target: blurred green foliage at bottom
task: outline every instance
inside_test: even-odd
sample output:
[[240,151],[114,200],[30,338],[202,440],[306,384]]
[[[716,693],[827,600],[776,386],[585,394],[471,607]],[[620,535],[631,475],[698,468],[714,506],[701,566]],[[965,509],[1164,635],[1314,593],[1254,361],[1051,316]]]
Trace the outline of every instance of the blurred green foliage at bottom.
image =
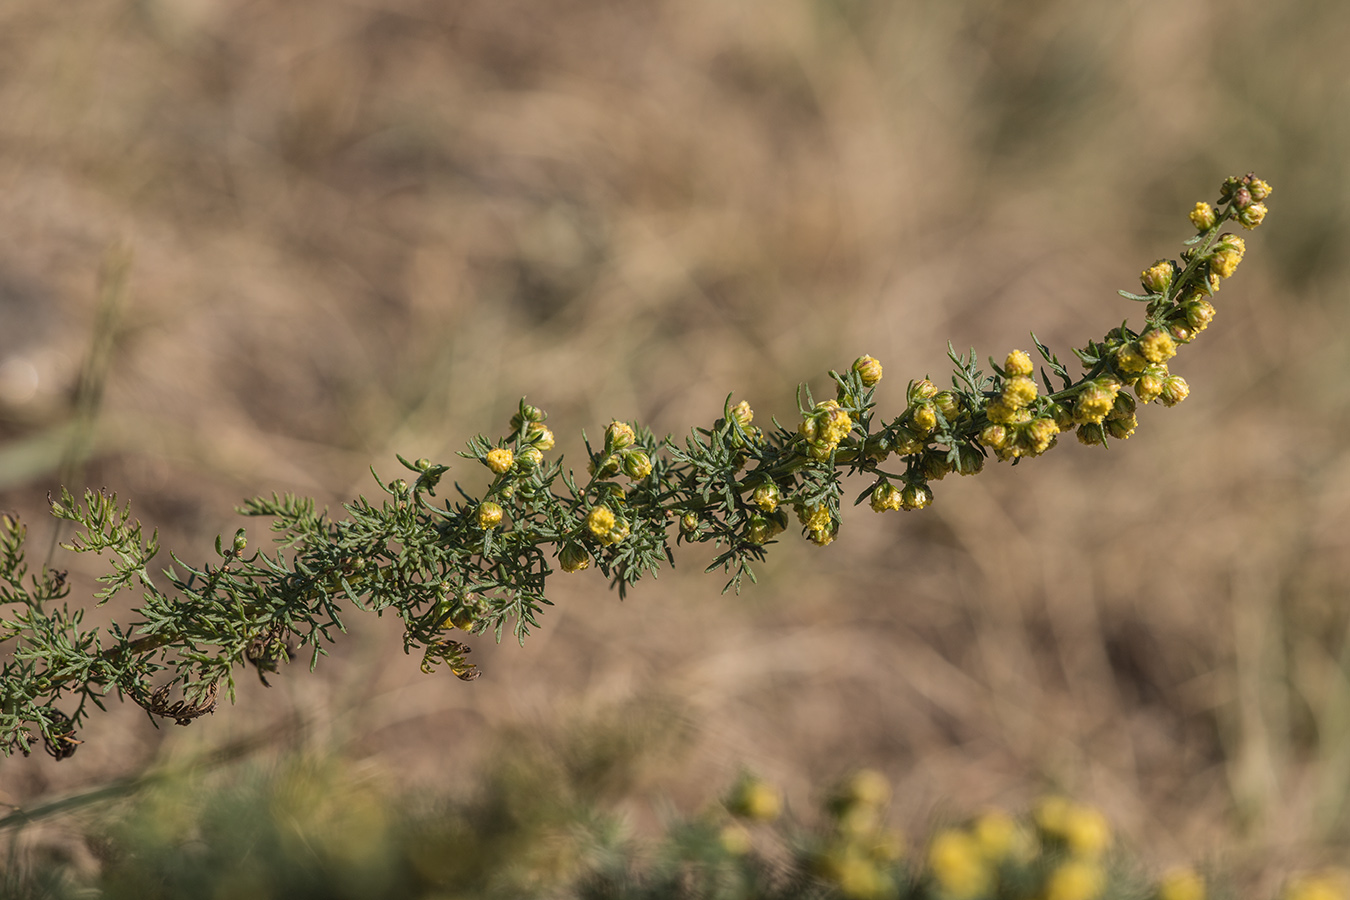
[[[119,804],[81,813],[71,820],[89,854],[84,862],[13,839],[3,877],[3,896],[31,898],[327,898],[870,898],[1090,900],[1200,900],[1220,894],[1193,870],[1171,871],[1151,881],[1120,847],[1102,813],[1064,798],[1049,796],[1020,818],[994,809],[963,822],[943,824],[912,844],[886,824],[891,787],[880,774],[864,769],[821,794],[821,815],[809,826],[786,814],[778,788],[748,773],[693,816],[670,815],[659,838],[638,839],[620,811],[620,800],[633,797],[646,747],[623,730],[590,727],[559,742],[513,739],[481,775],[471,795],[454,799],[386,790],[377,778],[339,760],[294,755],[267,769],[256,761],[243,767],[161,779]],[[1283,900],[1336,900],[1347,896],[1344,878],[1333,871],[1289,884]]]

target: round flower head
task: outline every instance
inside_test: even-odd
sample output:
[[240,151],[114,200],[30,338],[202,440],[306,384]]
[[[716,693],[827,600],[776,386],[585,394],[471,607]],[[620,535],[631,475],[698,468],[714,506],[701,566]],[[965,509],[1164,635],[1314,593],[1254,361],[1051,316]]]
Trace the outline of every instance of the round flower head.
[[911,383],[907,391],[907,400],[911,405],[931,398],[939,391],[930,379],[925,378]]
[[1030,377],[1023,375],[1018,375],[1008,379],[1003,386],[1002,399],[1004,404],[1015,409],[1024,408],[1033,402],[1038,394],[1036,382]]
[[869,355],[864,355],[853,362],[852,370],[858,373],[864,385],[870,387],[876,385],[882,378],[883,371],[881,363]]
[[633,428],[625,422],[613,421],[606,428],[606,445],[615,450],[624,449],[633,445],[636,441],[636,436]]
[[991,423],[982,430],[979,437],[980,443],[988,448],[996,450],[1000,449],[1008,443],[1008,432],[1006,427],[1001,424]]
[[781,491],[775,483],[766,483],[756,487],[751,498],[751,502],[765,512],[775,512],[781,500]]
[[1060,431],[1059,427],[1053,418],[1046,417],[1035,418],[1027,427],[1025,432],[1030,446],[1031,456],[1040,455],[1053,446]]
[[1004,371],[1009,378],[1020,376],[1030,376],[1035,371],[1031,356],[1024,351],[1016,349],[1009,353],[1005,360]]
[[906,510],[921,510],[931,505],[933,498],[932,490],[924,483],[908,483],[901,493],[901,507]]
[[1099,423],[1087,423],[1079,426],[1076,433],[1078,439],[1081,444],[1092,446],[1104,445],[1106,443],[1105,430],[1104,426]]
[[1148,361],[1144,357],[1136,341],[1120,345],[1116,350],[1114,356],[1117,368],[1123,375],[1134,375],[1142,371],[1146,366]]
[[743,400],[736,404],[730,411],[732,416],[742,429],[748,429],[753,421],[754,413],[748,402]]
[[699,518],[693,513],[685,513],[680,520],[680,528],[681,534],[688,538],[694,537],[699,532]]
[[745,537],[750,543],[761,545],[765,543],[782,530],[773,519],[759,514],[754,514],[749,517],[745,532]]
[[1170,288],[1174,274],[1173,264],[1167,259],[1160,259],[1141,273],[1141,283],[1145,290],[1154,294],[1163,294]]
[[932,399],[934,404],[937,409],[949,423],[954,422],[960,413],[962,404],[961,397],[951,390],[945,390],[936,394]]
[[590,556],[584,547],[577,543],[568,543],[563,548],[559,557],[560,564],[564,572],[573,573],[587,569],[590,564]]
[[1267,213],[1267,207],[1262,203],[1257,202],[1251,204],[1240,210],[1238,216],[1238,220],[1244,228],[1250,230],[1259,226],[1264,219]]
[[1120,383],[1112,378],[1098,378],[1086,383],[1075,404],[1075,420],[1079,423],[1100,423],[1114,406],[1116,396],[1120,388]]
[[915,432],[923,436],[928,436],[936,427],[938,422],[934,404],[925,401],[911,407],[910,422],[911,426]]
[[488,501],[480,504],[476,515],[478,526],[485,530],[499,526],[503,522],[504,513],[503,508],[495,502]]
[[615,515],[608,507],[601,505],[592,508],[588,514],[586,521],[587,528],[594,536],[602,541],[612,533],[617,520]]
[[530,446],[523,449],[519,454],[518,461],[521,466],[526,469],[536,468],[543,463],[543,453],[536,447]]
[[1273,188],[1266,182],[1260,179],[1253,178],[1248,183],[1248,189],[1252,198],[1257,201],[1263,201],[1273,192]]
[[831,523],[832,519],[829,508],[823,504],[807,506],[799,505],[796,509],[796,514],[799,521],[805,526],[806,530],[814,532],[826,529]]
[[1208,263],[1210,272],[1217,275],[1221,278],[1227,278],[1233,275],[1242,259],[1243,255],[1242,251],[1234,248],[1228,244],[1221,244],[1219,248],[1210,258]]
[[958,447],[959,460],[956,470],[962,476],[979,474],[982,470],[984,465],[984,456],[973,446],[969,444],[963,444]]
[[1198,201],[1189,215],[1189,219],[1198,231],[1203,232],[1213,227],[1216,221],[1216,213],[1208,203]]
[[1110,418],[1104,423],[1107,434],[1116,439],[1123,440],[1127,439],[1135,432],[1137,425],[1137,418],[1133,415],[1123,418]]
[[1177,351],[1175,343],[1171,336],[1165,331],[1153,329],[1141,336],[1138,342],[1142,355],[1151,363],[1163,363],[1175,356]]
[[510,470],[514,461],[514,453],[508,448],[495,448],[488,451],[484,460],[487,466],[496,474],[504,474]]
[[1198,333],[1206,329],[1213,320],[1216,310],[1212,303],[1207,299],[1202,297],[1189,300],[1182,306],[1187,322],[1193,331]]
[[639,450],[630,450],[623,454],[622,468],[627,476],[636,481],[646,478],[653,470],[652,461],[646,452]]
[[526,428],[526,439],[529,444],[541,451],[547,451],[553,448],[555,442],[553,433],[548,427],[538,422],[533,422]]
[[870,505],[874,512],[880,513],[890,510],[899,510],[901,506],[901,491],[888,482],[881,482],[871,491]]
[[511,423],[512,429],[517,431],[526,423],[542,423],[547,417],[547,413],[536,407],[529,405],[522,404],[519,411],[512,416]]
[[1160,397],[1165,406],[1172,407],[1185,400],[1189,395],[1189,386],[1185,379],[1177,375],[1170,375],[1163,379]]
[[[1162,367],[1151,367],[1142,374],[1136,381],[1133,387],[1138,400],[1143,403],[1149,403],[1156,399],[1162,392],[1163,379],[1166,375],[1166,366]],[[1162,372],[1154,371],[1161,368]]]
[[925,453],[921,459],[920,468],[922,476],[926,481],[940,481],[955,468],[947,456],[946,451],[931,450]]

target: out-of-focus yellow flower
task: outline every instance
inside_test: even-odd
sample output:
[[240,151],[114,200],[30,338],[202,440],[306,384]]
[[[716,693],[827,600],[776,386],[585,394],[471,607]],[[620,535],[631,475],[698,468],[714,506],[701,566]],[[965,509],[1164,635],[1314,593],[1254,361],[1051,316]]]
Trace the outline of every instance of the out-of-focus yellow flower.
[[1282,893],[1282,900],[1347,900],[1350,896],[1350,873],[1343,869],[1329,869],[1318,873],[1298,877],[1289,882]]
[[1205,882],[1201,876],[1190,868],[1178,868],[1167,872],[1159,882],[1156,893],[1157,900],[1205,900],[1206,896]]
[[991,874],[980,846],[976,839],[964,831],[953,829],[947,829],[935,834],[929,849],[928,859],[929,867],[935,882],[943,893],[953,898],[974,898],[986,892],[990,886]]
[[1071,860],[1056,867],[1047,880],[1044,894],[1045,900],[1093,900],[1100,895],[1105,885],[1105,875],[1096,863],[1083,860]]

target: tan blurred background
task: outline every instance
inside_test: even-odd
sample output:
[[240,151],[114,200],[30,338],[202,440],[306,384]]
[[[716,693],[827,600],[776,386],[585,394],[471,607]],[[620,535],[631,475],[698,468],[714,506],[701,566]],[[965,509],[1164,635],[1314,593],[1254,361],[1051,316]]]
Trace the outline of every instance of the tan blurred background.
[[[421,675],[389,622],[361,622],[314,676],[297,665],[264,690],[243,671],[238,704],[186,729],[155,729],[129,704],[95,717],[75,758],[57,765],[43,755],[0,761],[0,802],[28,803],[269,728],[281,744],[341,751],[407,784],[462,785],[502,729],[553,730],[608,717],[655,726],[648,794],[692,811],[746,764],[780,783],[803,815],[828,781],[852,766],[877,766],[896,783],[895,822],[910,831],[993,804],[1019,809],[1049,789],[1098,804],[1152,864],[1208,859],[1269,885],[1289,866],[1337,859],[1350,842],[1350,576],[1345,257],[1350,176],[1350,6],[1331,0],[1172,2],[760,0],[467,0],[8,0],[0,6],[0,505],[24,513],[39,561],[52,538],[43,503],[70,443],[78,373],[101,338],[108,347],[90,454],[70,486],[115,489],[184,558],[203,560],[244,497],[289,489],[337,507],[396,469],[394,452],[449,461],[473,433],[500,434],[521,394],[548,410],[562,452],[581,467],[580,433],[619,417],[677,434],[718,417],[727,392],[788,422],[798,381],[827,392],[825,371],[869,352],[885,362],[881,412],[899,414],[907,378],[947,380],[946,341],[1000,358],[1034,331],[1063,356],[1139,310],[1114,294],[1189,234],[1185,213],[1229,175],[1254,170],[1276,186],[1266,226],[1248,237],[1248,261],[1218,299],[1217,323],[1173,365],[1193,386],[1183,407],[1143,409],[1138,434],[1107,452],[1067,443],[1043,459],[940,483],[930,511],[881,517],[860,506],[825,551],[789,536],[743,596],[721,595],[702,548],[681,551],[677,570],[620,601],[596,572],[556,579],[555,608],[525,648],[475,640],[480,682]],[[98,268],[115,246],[135,254],[111,327],[99,324]],[[80,598],[95,568],[66,558]],[[459,460],[450,474],[476,491],[483,476]]]

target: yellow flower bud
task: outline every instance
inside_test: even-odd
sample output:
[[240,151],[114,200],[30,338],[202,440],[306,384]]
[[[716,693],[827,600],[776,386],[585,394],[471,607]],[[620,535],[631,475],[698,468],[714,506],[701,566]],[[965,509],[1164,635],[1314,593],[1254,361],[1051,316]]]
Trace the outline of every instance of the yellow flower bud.
[[1041,417],[1033,420],[1026,428],[1025,433],[1028,439],[1030,455],[1040,455],[1054,445],[1060,430],[1054,419],[1047,417]]
[[1248,183],[1248,189],[1253,200],[1259,201],[1263,201],[1273,192],[1273,188],[1266,182],[1260,179],[1252,178]]
[[1198,201],[1189,215],[1189,219],[1197,230],[1203,232],[1213,227],[1216,221],[1216,213],[1208,203]]
[[869,355],[865,355],[854,361],[852,369],[859,374],[864,385],[870,387],[878,383],[882,378],[883,371],[881,363]]
[[958,447],[959,460],[955,471],[964,476],[979,474],[982,470],[984,465],[984,456],[974,447],[968,444],[963,444]]
[[1163,363],[1175,356],[1177,351],[1175,343],[1169,334],[1165,331],[1153,329],[1141,336],[1138,342],[1141,354],[1151,363]]
[[573,542],[565,545],[560,554],[559,559],[562,570],[568,573],[574,573],[588,568],[590,564],[590,556],[586,549],[578,543]]
[[1210,272],[1217,275],[1221,278],[1228,278],[1234,273],[1242,258],[1242,253],[1232,249],[1221,248],[1210,256],[1208,263]]
[[1188,300],[1182,307],[1188,323],[1193,331],[1197,333],[1205,330],[1212,321],[1216,311],[1212,303],[1207,299],[1202,297]]
[[1137,426],[1137,419],[1133,414],[1125,418],[1110,418],[1104,423],[1107,434],[1116,439],[1125,440],[1133,434]]
[[[1166,367],[1150,367],[1135,381],[1134,390],[1139,402],[1149,403],[1162,394],[1163,380],[1166,376]],[[1161,372],[1153,371],[1160,368]]]
[[991,449],[998,450],[1005,446],[1008,440],[1008,433],[1006,427],[1001,424],[991,423],[982,430],[979,439],[984,446]]
[[508,448],[495,448],[488,451],[484,463],[496,474],[504,474],[510,470],[514,461],[514,453]]
[[746,539],[755,544],[763,544],[770,540],[785,529],[778,517],[755,514],[750,516],[746,528]]
[[518,458],[518,461],[522,468],[529,469],[535,468],[542,464],[543,460],[543,454],[539,449],[533,446],[528,446],[521,451]]
[[754,417],[754,413],[748,402],[743,400],[734,406],[731,411],[732,416],[743,429],[749,429]]
[[586,525],[591,534],[603,541],[614,529],[617,519],[613,512],[606,506],[600,505],[592,508],[587,516]]
[[805,526],[808,531],[817,531],[826,529],[830,526],[832,519],[829,508],[824,503],[808,506],[798,505],[795,510],[799,522]]
[[1163,379],[1160,398],[1165,406],[1172,407],[1185,400],[1189,395],[1189,386],[1185,379],[1177,375],[1170,375]]
[[955,422],[961,411],[962,403],[960,396],[951,390],[944,390],[934,395],[932,399],[936,408],[949,423]]
[[933,493],[927,485],[922,483],[908,483],[901,493],[901,505],[903,510],[921,510],[931,505],[933,498]]
[[1006,406],[1016,409],[1024,408],[1034,401],[1038,394],[1037,385],[1032,378],[1022,375],[1018,375],[1007,380],[1004,385],[1002,393],[1002,401]]
[[497,527],[502,523],[504,516],[503,508],[495,502],[487,501],[480,504],[477,510],[477,522],[479,527],[485,530]]
[[1257,202],[1249,205],[1239,211],[1238,216],[1238,220],[1243,227],[1249,230],[1253,229],[1260,225],[1267,213],[1267,207],[1262,203]]
[[1144,289],[1152,294],[1163,294],[1167,292],[1171,285],[1174,275],[1174,269],[1172,263],[1165,259],[1160,259],[1141,273],[1141,283]]
[[1104,426],[1099,423],[1087,423],[1079,426],[1076,433],[1079,442],[1085,445],[1092,446],[1104,445],[1106,443],[1105,430]]
[[1005,360],[1004,371],[1009,378],[1020,376],[1029,376],[1033,374],[1034,370],[1033,362],[1029,354],[1019,349],[1015,349],[1009,353]]
[[925,400],[931,399],[938,391],[937,387],[930,380],[925,378],[911,383],[907,391],[907,401],[911,404],[915,404]]
[[1075,405],[1075,421],[1079,423],[1100,423],[1113,408],[1120,384],[1113,379],[1098,378],[1086,384],[1077,398]]
[[553,448],[555,442],[553,434],[549,428],[538,422],[531,422],[525,433],[526,441],[532,446],[541,451],[547,451]]
[[911,408],[910,423],[914,431],[921,436],[928,436],[936,427],[938,422],[934,406],[931,402],[923,402]]
[[653,471],[653,463],[646,452],[638,450],[624,452],[622,466],[626,475],[635,481],[644,479]]
[[874,512],[880,513],[890,510],[899,510],[901,506],[901,491],[888,482],[880,482],[872,491],[869,503]]
[[606,446],[614,451],[631,447],[636,441],[636,436],[633,428],[625,422],[613,421],[606,427]]
[[756,487],[752,495],[751,502],[765,512],[775,512],[781,500],[781,491],[777,484],[770,482]]
[[1134,341],[1122,345],[1115,350],[1114,357],[1118,370],[1127,375],[1132,375],[1143,371],[1148,362],[1141,353],[1138,346]]
[[680,530],[684,537],[689,538],[696,536],[699,530],[699,518],[693,513],[686,513],[681,517],[680,524]]

